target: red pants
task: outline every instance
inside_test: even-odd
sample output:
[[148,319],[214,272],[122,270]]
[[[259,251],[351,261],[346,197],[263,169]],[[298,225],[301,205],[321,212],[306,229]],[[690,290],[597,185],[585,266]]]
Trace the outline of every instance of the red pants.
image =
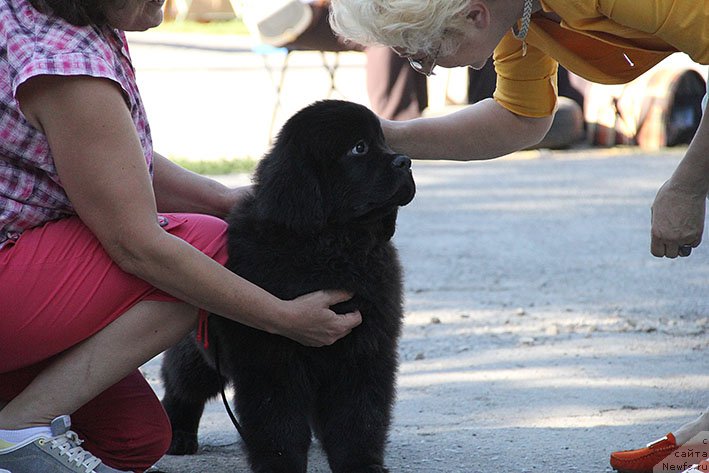
[[[94,236],[77,217],[70,217],[25,231],[17,242],[0,250],[0,400],[10,401],[38,374],[51,358],[101,330],[135,304],[144,300],[177,301],[174,297],[158,290],[141,279],[123,272],[108,256]],[[171,436],[169,421],[151,387],[137,370],[98,396],[71,415],[73,429],[87,442],[82,446],[110,466],[122,470],[144,471],[160,458],[169,447]],[[222,264],[226,262],[226,222],[213,217],[194,214],[169,214],[165,230],[186,241]]]

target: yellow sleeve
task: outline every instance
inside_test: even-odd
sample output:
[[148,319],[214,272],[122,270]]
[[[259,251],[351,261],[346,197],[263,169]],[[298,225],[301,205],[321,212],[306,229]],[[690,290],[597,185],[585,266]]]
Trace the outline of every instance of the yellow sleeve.
[[496,48],[493,56],[497,79],[496,88],[493,98],[505,108],[518,115],[529,117],[542,117],[552,115],[556,106],[557,94],[557,75],[558,63],[542,51],[528,44],[526,56],[522,56],[522,43],[509,32],[503,39]]
[[696,62],[703,64],[709,64],[709,3],[705,0],[598,0],[598,7],[600,12],[612,20],[620,24],[658,37],[678,50],[686,53]]

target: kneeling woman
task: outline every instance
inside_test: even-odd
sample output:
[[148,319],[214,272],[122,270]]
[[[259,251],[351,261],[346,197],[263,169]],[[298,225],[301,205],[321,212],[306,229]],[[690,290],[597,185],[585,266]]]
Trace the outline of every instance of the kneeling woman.
[[[208,311],[312,346],[331,344],[361,322],[357,312],[338,317],[328,307],[351,296],[338,291],[312,293],[288,302],[277,298],[225,269],[225,222],[220,220],[248,189],[231,189],[181,169],[153,151],[148,124],[129,56],[124,30],[145,30],[162,22],[162,2],[151,0],[5,0],[0,3],[0,345],[0,412],[0,469],[18,473],[145,471],[165,452],[170,443],[171,429],[159,402],[137,368],[188,333]],[[71,414],[75,430],[69,430]]]

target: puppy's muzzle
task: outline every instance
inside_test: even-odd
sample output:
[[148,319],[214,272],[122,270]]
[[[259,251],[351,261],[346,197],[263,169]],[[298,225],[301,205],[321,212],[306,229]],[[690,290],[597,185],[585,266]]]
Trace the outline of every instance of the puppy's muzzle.
[[411,169],[411,160],[407,155],[398,154],[393,157],[392,163],[392,167],[400,169]]

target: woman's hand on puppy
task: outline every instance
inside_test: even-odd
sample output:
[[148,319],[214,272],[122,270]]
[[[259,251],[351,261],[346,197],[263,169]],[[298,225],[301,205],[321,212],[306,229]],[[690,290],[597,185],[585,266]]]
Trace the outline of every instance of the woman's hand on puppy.
[[307,346],[318,347],[332,344],[352,331],[352,329],[363,322],[359,310],[341,315],[336,313],[329,307],[352,298],[352,294],[345,291],[333,290],[323,290],[303,295],[286,303],[287,305],[283,326],[277,328],[276,333],[287,337]]

